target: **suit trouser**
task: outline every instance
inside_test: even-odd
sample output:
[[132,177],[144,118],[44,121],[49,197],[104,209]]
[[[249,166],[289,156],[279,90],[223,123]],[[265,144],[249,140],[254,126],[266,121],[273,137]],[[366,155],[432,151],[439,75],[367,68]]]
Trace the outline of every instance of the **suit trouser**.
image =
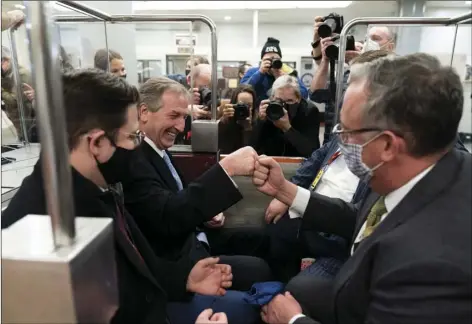
[[[226,264],[231,265],[233,277],[232,288],[230,289],[241,291],[248,291],[254,283],[261,282],[272,281],[273,279],[272,272],[268,264],[263,259],[251,256],[236,255],[230,256],[222,255],[224,256],[220,256],[220,264]],[[203,243],[196,240],[190,256],[193,261],[197,262],[202,259],[211,256]]]
[[204,310],[210,308],[215,312],[223,312],[227,314],[229,324],[246,324],[261,323],[259,312],[260,312],[260,307],[246,303],[243,298],[245,294],[237,291],[229,291],[223,296],[207,296],[196,294],[190,302],[176,302],[168,303],[167,308],[167,313],[171,324],[194,324],[197,317]]

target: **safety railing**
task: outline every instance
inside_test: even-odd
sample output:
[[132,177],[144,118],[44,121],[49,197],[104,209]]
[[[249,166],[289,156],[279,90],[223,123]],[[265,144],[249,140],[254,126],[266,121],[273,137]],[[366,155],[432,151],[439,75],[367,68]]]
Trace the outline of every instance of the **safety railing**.
[[[389,26],[387,25],[408,26],[447,26],[456,25],[456,27],[453,46],[455,47],[455,43],[457,35],[457,25],[464,23],[470,23],[472,18],[472,12],[471,12],[451,18],[429,17],[408,17],[386,18],[373,18],[375,17],[357,18],[350,21],[343,27],[340,35],[339,50],[339,57],[338,62],[344,62],[345,60],[347,38],[346,37],[353,27],[360,25],[382,25]],[[336,120],[335,123],[339,123],[339,113],[341,108],[340,105],[342,101],[343,91],[343,86],[344,64],[338,64],[336,80],[337,80],[335,103]],[[454,47],[453,51],[452,58],[454,53]]]

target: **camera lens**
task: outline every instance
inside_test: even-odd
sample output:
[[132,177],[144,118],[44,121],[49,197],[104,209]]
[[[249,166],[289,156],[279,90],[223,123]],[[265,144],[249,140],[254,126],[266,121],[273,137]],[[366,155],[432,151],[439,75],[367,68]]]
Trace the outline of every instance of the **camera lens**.
[[271,66],[271,68],[278,69],[282,68],[282,64],[283,65],[281,60],[279,59],[273,59]]
[[332,18],[328,18],[319,26],[318,31],[319,36],[322,38],[328,37],[332,35],[333,31],[336,30],[337,27],[336,20]]

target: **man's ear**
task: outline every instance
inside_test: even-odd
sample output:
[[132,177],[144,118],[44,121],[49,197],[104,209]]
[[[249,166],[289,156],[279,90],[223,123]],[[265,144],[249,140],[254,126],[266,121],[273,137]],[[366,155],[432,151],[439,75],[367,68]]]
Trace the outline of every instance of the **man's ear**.
[[92,132],[87,136],[88,138],[88,143],[90,152],[95,156],[98,156],[100,152],[100,148],[101,148],[103,144],[102,142],[105,136],[104,137],[105,133],[103,130],[97,130],[99,131]]
[[144,123],[148,121],[148,114],[149,112],[147,104],[141,103],[138,108],[138,117],[140,121],[144,122]]

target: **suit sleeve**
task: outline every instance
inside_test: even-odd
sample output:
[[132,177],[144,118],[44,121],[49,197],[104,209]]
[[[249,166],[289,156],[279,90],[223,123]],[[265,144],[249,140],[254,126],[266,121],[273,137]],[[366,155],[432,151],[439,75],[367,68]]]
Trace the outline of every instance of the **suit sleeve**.
[[384,324],[411,323],[420,324],[433,323],[437,324],[446,323],[464,324],[469,323],[472,313],[472,305],[470,301],[470,274],[447,261],[439,260],[414,262],[392,270],[371,283],[371,300],[368,310],[365,323],[380,323]]
[[347,203],[340,199],[327,197],[311,191],[311,196],[303,216],[302,225],[302,230],[315,230],[319,232],[324,232],[337,235],[350,241],[352,238],[354,233],[359,205]]
[[305,316],[305,317],[298,318],[294,323],[295,324],[321,324],[321,323],[315,320],[310,318],[310,317]]
[[291,182],[303,188],[308,189],[315,177],[327,155],[329,151],[330,147],[330,141],[318,149],[314,151],[309,158],[305,160],[297,170],[295,175],[291,178]]
[[187,188],[177,193],[168,190],[158,177],[153,168],[145,158],[141,156],[135,160],[133,175],[124,186],[126,207],[136,221],[143,232],[148,235],[155,235],[174,236],[185,235],[194,230],[197,225],[209,220],[242,199],[242,195],[229,177],[218,163],[193,182],[189,184]]
[[176,262],[168,261],[162,258],[159,258],[159,263],[155,270],[156,278],[161,278],[164,280],[159,280],[159,283],[166,292],[169,302],[180,301],[188,301],[193,295],[193,293],[187,291],[187,285],[188,277],[194,265],[186,255]]
[[319,111],[317,107],[313,105],[308,105],[309,112],[304,120],[303,124],[297,129],[293,127],[283,134],[288,142],[298,151],[299,155],[305,157],[309,157],[314,150],[318,149],[320,145],[319,140],[319,127],[320,123],[319,118]]

